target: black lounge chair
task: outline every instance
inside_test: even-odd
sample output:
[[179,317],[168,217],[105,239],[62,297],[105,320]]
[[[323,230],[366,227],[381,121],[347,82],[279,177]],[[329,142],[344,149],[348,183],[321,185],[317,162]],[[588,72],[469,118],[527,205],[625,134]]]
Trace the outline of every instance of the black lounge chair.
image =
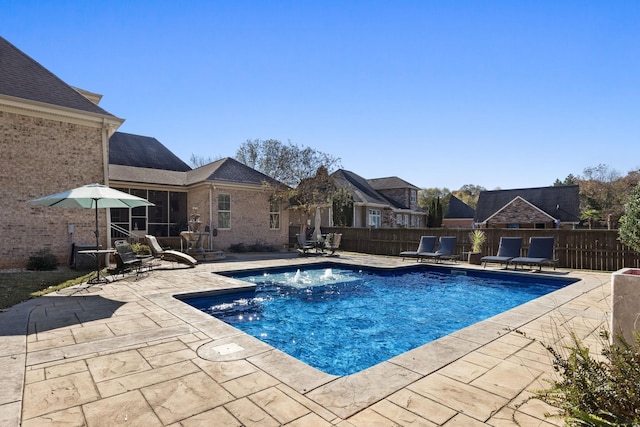
[[456,245],[458,239],[454,236],[441,236],[439,240],[438,246],[435,252],[418,252],[417,256],[420,261],[427,259],[434,259],[438,262],[444,259],[456,259],[458,256],[453,255]]
[[167,249],[163,249],[158,242],[155,236],[151,235],[146,235],[145,237],[152,253],[154,257],[163,260],[180,263],[194,267],[198,262],[195,258],[185,253],[174,250]]
[[487,263],[494,263],[505,264],[505,268],[508,268],[509,263],[515,258],[520,256],[522,243],[522,237],[501,237],[497,254],[496,256],[486,256],[481,258],[484,267],[486,268]]
[[136,255],[130,243],[124,240],[118,240],[114,242],[114,244],[116,250],[115,257],[117,265],[116,269],[110,271],[110,274],[115,277],[119,274],[123,274],[134,271],[136,272],[136,277],[141,273],[145,267],[150,270],[152,266],[150,262],[152,258],[151,256],[140,256]]
[[423,252],[432,252],[435,245],[436,240],[436,236],[422,236],[418,247],[416,251],[404,251],[399,254],[399,256],[403,256],[403,262],[405,258],[409,257],[418,258],[418,253]]
[[530,239],[529,246],[526,257],[517,257],[512,259],[511,262],[514,266],[516,270],[518,265],[538,266],[540,272],[543,264],[556,263],[553,257],[554,243],[554,237],[531,237]]

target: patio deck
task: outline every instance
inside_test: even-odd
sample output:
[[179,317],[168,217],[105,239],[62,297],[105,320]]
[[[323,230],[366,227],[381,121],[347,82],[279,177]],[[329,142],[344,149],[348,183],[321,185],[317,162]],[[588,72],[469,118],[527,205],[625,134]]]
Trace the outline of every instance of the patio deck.
[[[548,344],[564,339],[569,327],[588,343],[598,346],[597,330],[607,324],[610,307],[610,273],[542,271],[583,279],[575,284],[384,362],[354,375],[337,377],[322,373],[253,338],[174,299],[172,294],[236,286],[235,280],[211,274],[217,271],[324,261],[314,257],[302,258],[290,253],[258,258],[234,255],[221,262],[201,264],[191,270],[168,264],[136,279],[135,275],[98,287],[75,286],[16,306],[0,315],[0,362],[5,371],[0,379],[0,425],[40,426],[44,425],[87,426],[139,425],[144,426],[392,426],[397,425],[450,426],[512,426],[517,419],[521,426],[563,425],[561,420],[544,418],[544,413],[552,409],[535,400],[526,401],[530,390],[545,387],[544,379],[552,375],[550,359],[540,340]],[[408,265],[399,258],[343,253],[334,261],[377,266]]]

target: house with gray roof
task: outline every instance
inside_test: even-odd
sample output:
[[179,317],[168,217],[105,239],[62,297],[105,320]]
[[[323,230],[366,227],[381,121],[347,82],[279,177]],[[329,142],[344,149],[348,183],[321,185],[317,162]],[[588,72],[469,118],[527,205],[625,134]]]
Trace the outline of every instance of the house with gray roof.
[[468,205],[458,198],[450,194],[447,212],[445,214],[442,221],[442,226],[446,228],[470,228],[473,226],[475,211],[472,207]]
[[[108,167],[107,160],[109,139],[124,120],[104,110],[88,98],[99,100],[99,96],[70,86],[6,40],[0,36],[0,156],[3,168],[0,178],[0,202],[3,206],[0,221],[3,237],[0,241],[0,268],[24,267],[30,255],[47,248],[63,263],[68,260],[70,242],[95,243],[94,226],[94,212],[82,209],[60,209],[26,205],[28,200],[95,182],[108,184]],[[106,224],[107,214],[101,209],[100,224]],[[107,245],[106,233],[101,233],[101,245]]]
[[[110,247],[113,239],[123,232],[150,233],[168,241],[180,241],[179,233],[187,229],[189,217],[197,210],[203,229],[207,228],[210,248],[223,249],[235,243],[259,243],[281,247],[288,242],[288,210],[271,200],[271,191],[265,182],[274,184],[272,179],[232,159],[223,159],[193,170],[155,138],[117,132],[124,121],[99,106],[101,95],[69,85],[0,36],[0,157],[3,162],[3,172],[0,176],[0,202],[3,206],[0,227],[4,232],[0,244],[0,268],[24,267],[30,255],[44,249],[50,250],[62,264],[67,264],[71,244],[95,244],[95,213],[87,209],[56,209],[26,204],[29,200],[91,183],[100,183],[139,195],[152,201],[156,206],[121,210],[99,210],[99,242],[101,247]],[[119,231],[113,231],[112,225],[120,226]]]
[[283,184],[231,158],[224,158],[193,169],[183,162],[155,138],[116,132],[111,139],[110,151],[109,178],[111,186],[147,199],[156,205],[143,209],[111,209],[111,220],[117,227],[111,231],[114,238],[120,236],[124,231],[141,235],[151,234],[167,241],[178,236],[188,228],[188,221],[195,208],[201,223],[199,232],[204,234],[204,249],[221,250],[238,243],[252,244],[259,242],[281,248],[288,242],[288,209],[271,200],[272,189]]
[[506,190],[484,191],[480,193],[476,209],[474,221],[476,226],[484,228],[530,228],[541,229],[558,228],[571,229],[580,223],[579,198],[579,186],[575,185],[557,186]]
[[340,169],[331,175],[334,179],[337,187],[348,191],[352,196],[354,203],[353,227],[426,227],[427,212],[417,207],[417,187],[397,177],[378,178],[368,180],[348,170]]

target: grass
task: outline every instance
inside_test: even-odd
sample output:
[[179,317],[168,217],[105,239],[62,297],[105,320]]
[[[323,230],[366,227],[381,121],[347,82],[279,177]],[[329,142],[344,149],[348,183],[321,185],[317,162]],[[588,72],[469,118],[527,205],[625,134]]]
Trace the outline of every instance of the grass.
[[86,271],[64,270],[56,271],[41,271],[10,273],[0,273],[0,309],[5,309],[24,301],[77,284],[85,282],[93,276],[95,272],[87,273]]

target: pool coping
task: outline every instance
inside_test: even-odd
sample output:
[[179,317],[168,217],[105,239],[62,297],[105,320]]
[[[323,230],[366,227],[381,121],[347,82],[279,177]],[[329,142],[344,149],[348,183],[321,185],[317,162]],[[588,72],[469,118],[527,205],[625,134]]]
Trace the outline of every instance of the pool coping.
[[[343,376],[331,375],[318,370],[291,356],[179,300],[176,296],[232,289],[247,288],[246,282],[219,275],[238,269],[214,271],[214,287],[182,293],[164,293],[146,296],[149,300],[210,336],[213,340],[200,346],[196,351],[201,358],[212,361],[246,360],[293,389],[342,418],[346,419],[390,395],[435,372],[527,324],[548,314],[583,294],[601,286],[602,282],[588,280],[589,275],[577,272],[563,273],[486,270],[488,272],[500,274],[537,277],[541,276],[558,279],[557,273],[579,281],[460,330],[351,375]],[[298,262],[287,263],[286,267],[307,266],[327,262],[323,260],[316,261],[302,260]],[[353,266],[363,266],[361,262],[337,259],[331,263]],[[463,270],[477,270],[456,265],[447,267]],[[405,267],[375,267],[379,269],[393,269]]]

